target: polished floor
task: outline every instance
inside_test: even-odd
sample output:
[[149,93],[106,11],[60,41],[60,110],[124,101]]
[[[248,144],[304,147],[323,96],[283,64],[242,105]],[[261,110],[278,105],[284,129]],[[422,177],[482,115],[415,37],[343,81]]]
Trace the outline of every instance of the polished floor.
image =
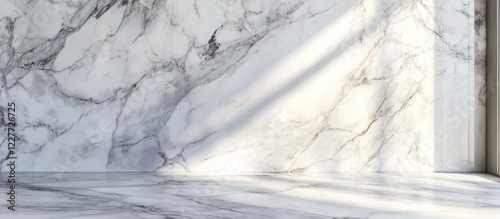
[[35,174],[16,174],[16,212],[8,210],[6,204],[7,194],[6,174],[2,175],[1,198],[3,204],[0,210],[0,218],[20,218],[24,219],[37,218],[180,218],[447,218],[500,218],[500,178],[485,174],[312,174],[303,175],[269,174],[235,175],[226,174],[208,175],[174,175],[117,173],[39,173]]

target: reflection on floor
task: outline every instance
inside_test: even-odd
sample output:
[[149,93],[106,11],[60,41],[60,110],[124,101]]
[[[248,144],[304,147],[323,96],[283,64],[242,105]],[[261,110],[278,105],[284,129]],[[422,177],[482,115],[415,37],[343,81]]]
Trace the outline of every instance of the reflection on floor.
[[132,218],[371,218],[500,218],[500,178],[484,174],[319,174],[297,175],[280,174],[240,175],[221,174],[215,175],[174,175],[115,173],[46,173],[28,174],[17,174],[16,201],[16,212],[10,211],[5,203],[7,190],[6,175],[2,175],[2,185],[0,191],[4,199],[0,213],[0,218]]

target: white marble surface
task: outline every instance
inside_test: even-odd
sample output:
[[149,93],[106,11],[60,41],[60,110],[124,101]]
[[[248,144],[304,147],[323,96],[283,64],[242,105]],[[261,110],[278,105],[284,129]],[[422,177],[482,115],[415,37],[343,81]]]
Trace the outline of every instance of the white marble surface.
[[[469,89],[474,77],[474,11],[474,1],[390,0],[363,1],[325,0],[286,0],[278,1],[256,0],[179,0],[19,1],[0,1],[0,69],[2,73],[0,102],[15,102],[17,106],[18,171],[76,171],[241,172],[430,172],[438,170],[469,171],[478,170],[470,152],[476,150],[469,129],[475,111],[463,111],[464,106],[455,104],[478,103],[474,89]],[[7,141],[0,144],[0,156],[6,158]],[[3,124],[6,115],[2,104]],[[7,162],[2,159],[2,172]]]
[[[437,20],[443,21],[437,23],[438,32],[442,32],[436,39],[435,65],[437,73],[434,81],[436,103],[441,103],[435,105],[435,135],[433,141],[435,145],[435,169],[439,171],[472,171],[481,172],[485,170],[485,104],[484,100],[485,92],[484,70],[485,47],[485,0],[480,0],[468,1],[470,7],[464,7],[463,1],[442,1],[436,2],[439,13],[436,14]],[[456,12],[462,12],[464,16],[457,16]]]
[[[17,175],[17,182],[16,212],[7,210],[3,202],[0,211],[0,218],[44,219],[49,218],[223,218],[379,218],[389,219],[394,218],[448,218],[452,219],[465,218],[498,219],[500,215],[500,178],[484,174],[316,174],[296,175],[282,174],[236,175],[221,174],[213,175],[175,175],[112,173],[61,173],[57,174],[39,173]],[[6,194],[5,186],[1,185],[0,194]],[[5,173],[1,181],[5,181]]]

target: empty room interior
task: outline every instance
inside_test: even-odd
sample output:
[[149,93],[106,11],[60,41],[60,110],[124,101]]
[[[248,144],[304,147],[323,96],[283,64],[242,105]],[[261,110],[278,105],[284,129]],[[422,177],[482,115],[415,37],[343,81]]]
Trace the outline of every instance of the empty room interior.
[[293,218],[406,219],[463,218],[500,219],[500,87],[499,78],[500,4],[498,0],[26,0],[0,0],[0,212],[0,218],[39,219],[94,218],[143,219],[164,218]]

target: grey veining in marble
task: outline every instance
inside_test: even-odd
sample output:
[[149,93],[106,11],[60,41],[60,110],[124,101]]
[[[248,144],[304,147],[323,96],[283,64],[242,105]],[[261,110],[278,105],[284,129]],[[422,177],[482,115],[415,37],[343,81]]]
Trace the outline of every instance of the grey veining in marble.
[[[295,175],[280,174],[244,175],[217,174],[211,175],[174,175],[111,173],[61,173],[57,174],[39,173],[25,173],[18,176],[16,212],[12,212],[1,206],[0,213],[1,218],[43,219],[48,218],[151,218],[339,218],[374,219],[383,218],[428,219],[432,218],[447,219],[470,218],[497,219],[500,214],[500,178],[484,174],[317,174]],[[5,186],[0,186],[0,193],[6,194]]]
[[477,152],[479,155],[476,161],[480,166],[479,169],[485,170],[485,164],[484,160],[486,160],[486,117],[486,96],[491,91],[487,91],[486,86],[486,0],[475,0],[475,8],[474,45],[475,58],[474,61],[474,92],[476,100],[474,110],[475,110],[474,123],[475,137],[474,142],[478,149]]
[[[335,0],[169,0],[13,1],[0,1],[0,39],[1,103],[15,102],[17,106],[17,138],[18,171],[70,172],[93,171],[224,172],[430,172],[438,170],[477,171],[476,160],[465,159],[476,147],[472,138],[481,143],[480,133],[467,132],[470,119],[483,116],[484,82],[475,79],[475,71],[483,71],[484,45],[473,40],[483,38],[482,10],[474,11],[474,1],[360,0],[353,1]],[[457,103],[461,103],[476,103],[479,110],[463,114],[452,111]],[[0,144],[2,171],[6,171],[7,141]],[[5,106],[1,105],[2,125],[6,122]],[[463,89],[476,82],[475,90]]]

